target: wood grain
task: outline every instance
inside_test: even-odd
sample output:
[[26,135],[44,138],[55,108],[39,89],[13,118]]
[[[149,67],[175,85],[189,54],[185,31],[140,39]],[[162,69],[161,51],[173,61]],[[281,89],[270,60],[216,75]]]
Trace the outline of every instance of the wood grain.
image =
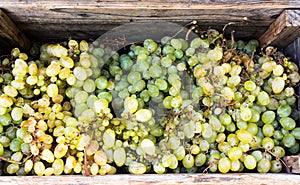
[[26,50],[28,50],[30,46],[30,42],[29,41],[25,36],[15,25],[0,8],[0,36],[2,40],[6,40],[4,46],[8,47],[9,46],[18,46]]
[[[163,1],[157,0],[121,0],[117,1],[107,0],[75,0],[57,0],[53,1],[37,0],[1,0],[0,7],[27,36],[32,40],[52,40],[53,38],[62,40],[66,39],[66,35],[76,39],[85,39],[98,37],[97,33],[102,33],[119,25],[133,21],[142,20],[165,20],[178,23],[183,25],[193,20],[197,20],[203,29],[210,27],[221,29],[226,24],[230,22],[235,22],[227,31],[230,35],[230,30],[236,30],[236,37],[241,38],[259,38],[270,25],[280,14],[285,9],[289,9],[300,8],[300,1],[296,0],[285,0],[281,1],[263,0],[259,0],[249,1],[245,0],[235,1],[231,0],[227,1],[221,0],[167,0]],[[82,30],[79,35],[78,30]]]
[[28,176],[22,177],[18,176],[0,177],[0,185],[12,185],[16,184],[21,185],[29,185],[27,184],[36,185],[54,185],[66,185],[77,184],[95,185],[102,184],[100,185],[116,184],[129,185],[154,184],[158,185],[181,184],[190,184],[213,185],[219,184],[226,185],[230,185],[234,184],[239,185],[260,185],[275,184],[300,185],[300,176],[296,175],[286,174],[241,174],[233,173],[231,174],[177,174],[155,175],[117,175],[95,176],[91,177],[79,176],[56,176],[46,177]]
[[295,40],[299,37],[300,37],[300,10],[285,10],[271,25],[267,31],[260,37],[260,41],[261,47],[265,47],[269,45],[273,45],[282,48],[286,47],[289,44]]

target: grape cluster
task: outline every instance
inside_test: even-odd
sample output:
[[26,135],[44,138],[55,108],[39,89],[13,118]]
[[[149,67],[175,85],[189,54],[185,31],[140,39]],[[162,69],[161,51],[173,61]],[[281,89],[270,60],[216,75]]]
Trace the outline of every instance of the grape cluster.
[[180,38],[166,36],[158,42],[147,38],[141,43],[132,44],[122,51],[117,52],[96,41],[92,45],[83,40],[79,42],[72,40],[58,44],[43,44],[38,51],[36,45],[30,52],[35,55],[39,53],[39,58],[35,60],[15,47],[11,52],[11,56],[2,59],[1,64],[2,74],[0,78],[0,158],[1,174],[36,175],[84,174],[88,175],[124,173],[140,174],[147,173],[214,172],[238,172],[255,170],[261,173],[282,171],[284,163],[280,159],[286,155],[299,153],[300,127],[295,123],[299,118],[299,112],[296,108],[296,96],[294,88],[300,80],[297,65],[272,47],[268,47],[260,53],[255,52],[259,44],[255,39],[248,42],[227,40],[217,31],[212,29],[201,33],[199,37],[190,41]]

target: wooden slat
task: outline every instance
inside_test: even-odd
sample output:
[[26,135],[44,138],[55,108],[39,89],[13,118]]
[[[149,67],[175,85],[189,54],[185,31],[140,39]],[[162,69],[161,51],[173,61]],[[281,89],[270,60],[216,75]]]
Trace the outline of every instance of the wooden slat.
[[265,47],[269,45],[273,45],[282,48],[286,47],[289,44],[300,36],[300,10],[285,10],[271,25],[269,28],[260,38],[261,47]]
[[154,184],[158,185],[181,184],[190,184],[213,185],[219,184],[226,185],[230,185],[234,184],[239,185],[269,185],[276,184],[280,185],[284,184],[289,185],[300,185],[300,176],[296,175],[286,174],[244,174],[238,173],[240,174],[177,174],[155,175],[116,175],[96,176],[92,177],[78,176],[56,176],[46,177],[28,176],[22,177],[18,176],[0,177],[0,185],[12,185],[16,184],[21,185],[42,185],[65,185],[76,184],[95,185],[99,184],[103,185],[114,184],[129,185]]
[[28,50],[30,46],[30,42],[29,41],[25,36],[6,15],[0,8],[0,36],[2,40],[5,40],[9,43],[3,43],[1,44],[12,46],[19,46],[24,49],[27,50]]
[[[79,1],[65,0],[46,1],[44,0],[1,0],[0,6],[20,29],[32,40],[45,40],[45,34],[42,33],[46,31],[49,38],[64,39],[66,35],[84,36],[82,39],[87,39],[92,35],[88,32],[94,33],[108,31],[111,27],[138,20],[165,20],[175,22],[183,25],[192,20],[197,20],[201,26],[208,27],[208,26],[221,28],[226,24],[230,22],[236,23],[229,28],[237,30],[236,35],[241,38],[258,38],[280,14],[284,9],[295,8],[300,8],[300,1],[296,0],[275,1],[271,0],[257,0],[251,1],[243,0],[237,1],[209,0],[205,1],[199,0],[167,0],[163,1],[157,0],[121,0],[119,1],[105,0],[98,1],[94,0],[83,0]],[[84,33],[76,34],[76,30],[84,30]],[[46,24],[51,24],[53,27],[47,28]],[[248,29],[241,29],[244,25]]]
[[284,51],[286,55],[290,57],[293,61],[297,63],[298,66],[300,66],[300,37],[294,41],[286,47]]

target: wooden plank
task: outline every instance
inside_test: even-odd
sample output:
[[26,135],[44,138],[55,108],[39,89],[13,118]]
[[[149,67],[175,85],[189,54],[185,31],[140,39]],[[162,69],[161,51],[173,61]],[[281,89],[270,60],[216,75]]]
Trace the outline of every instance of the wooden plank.
[[[76,28],[86,30],[95,33],[98,31],[107,31],[112,25],[117,26],[131,21],[142,20],[165,20],[175,22],[183,25],[193,20],[197,20],[201,26],[207,27],[208,26],[221,28],[226,24],[230,22],[236,23],[229,27],[237,29],[241,32],[236,32],[237,36],[245,38],[258,38],[269,26],[284,9],[291,8],[300,8],[300,1],[296,0],[275,1],[269,0],[260,1],[260,0],[249,1],[245,0],[236,1],[210,0],[205,1],[199,0],[167,0],[162,2],[158,0],[141,1],[135,0],[122,0],[118,1],[106,0],[97,1],[93,0],[84,0],[80,1],[66,0],[44,1],[46,0],[1,0],[0,6],[21,30],[32,39],[38,40],[43,39],[41,35],[46,31],[51,38],[63,39],[66,34],[72,35],[76,33]],[[91,34],[87,32],[79,35],[85,36],[84,39],[88,38]],[[240,31],[243,26],[247,27],[244,32]],[[94,27],[100,24],[103,26],[98,29]],[[49,29],[46,25],[48,24],[54,25]]]
[[294,41],[286,47],[284,51],[286,55],[290,57],[292,60],[292,61],[296,62],[299,67],[300,65],[300,37]]
[[288,174],[251,174],[233,173],[231,174],[178,174],[152,175],[148,174],[144,175],[115,175],[97,176],[89,177],[68,175],[70,176],[54,176],[48,177],[26,176],[4,176],[0,177],[0,185],[12,185],[16,184],[21,185],[28,185],[29,183],[32,185],[50,185],[54,184],[59,185],[82,184],[91,185],[95,185],[99,184],[103,185],[114,184],[130,185],[153,184],[159,185],[176,184],[190,184],[213,185],[217,184],[228,185],[236,184],[239,185],[251,185],[255,184],[260,185],[273,184],[277,184],[300,185],[300,176],[296,175]]
[[294,155],[296,156],[288,156],[284,157],[284,160],[286,164],[289,168],[291,172],[291,173],[300,174],[300,156],[298,155]]
[[300,36],[300,10],[286,10],[282,12],[282,13],[271,25],[265,33],[261,36],[259,40],[260,40],[261,47],[265,47],[269,45],[273,45],[279,47],[279,48],[283,48],[285,47]]
[[1,43],[5,45],[15,46],[19,46],[24,49],[27,50],[28,50],[30,46],[30,42],[29,41],[26,37],[15,25],[4,12],[0,9],[0,37],[2,37],[2,39],[7,41],[9,43]]

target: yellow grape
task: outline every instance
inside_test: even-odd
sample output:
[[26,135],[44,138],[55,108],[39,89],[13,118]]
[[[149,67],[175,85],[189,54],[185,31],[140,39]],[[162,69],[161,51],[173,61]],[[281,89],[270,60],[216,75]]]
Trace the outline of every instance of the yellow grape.
[[54,151],[54,155],[56,159],[57,157],[57,159],[61,158],[65,156],[68,150],[68,146],[63,143],[59,143],[55,148]]
[[62,174],[62,173],[64,169],[64,161],[61,159],[55,159],[53,163],[52,162],[52,167],[54,170],[53,174],[55,175],[59,175]]
[[48,149],[44,149],[41,153],[40,158],[48,162],[48,163],[52,163],[54,160],[54,155],[52,151]]
[[26,173],[29,173],[32,169],[34,164],[32,160],[33,159],[29,159],[25,162],[24,167],[24,169]]
[[74,62],[72,58],[65,56],[66,57],[61,57],[60,60],[60,64],[64,67],[69,69],[74,67]]
[[47,76],[51,77],[55,76],[60,73],[61,68],[58,62],[56,61],[52,61],[50,65],[46,68],[46,72]]
[[1,95],[0,98],[0,105],[3,107],[7,107],[7,108],[11,106],[13,104],[13,100],[9,97],[4,95]]
[[90,171],[92,175],[97,175],[99,171],[99,167],[97,163],[93,163],[90,168]]
[[98,165],[102,166],[106,164],[108,160],[107,156],[105,152],[101,150],[97,151],[94,155],[94,160]]
[[50,97],[54,97],[58,95],[58,86],[55,84],[52,84],[48,85],[47,89],[47,93],[49,96]]
[[39,161],[34,163],[34,168],[33,166],[35,174],[37,174],[39,176],[43,176],[45,172],[45,167],[44,163],[43,163]]
[[88,155],[92,155],[96,153],[94,152],[97,152],[99,148],[99,144],[98,141],[94,140],[91,140],[89,144],[86,148],[86,154]]
[[54,169],[51,167],[49,167],[45,169],[44,175],[46,176],[50,176],[54,174]]

